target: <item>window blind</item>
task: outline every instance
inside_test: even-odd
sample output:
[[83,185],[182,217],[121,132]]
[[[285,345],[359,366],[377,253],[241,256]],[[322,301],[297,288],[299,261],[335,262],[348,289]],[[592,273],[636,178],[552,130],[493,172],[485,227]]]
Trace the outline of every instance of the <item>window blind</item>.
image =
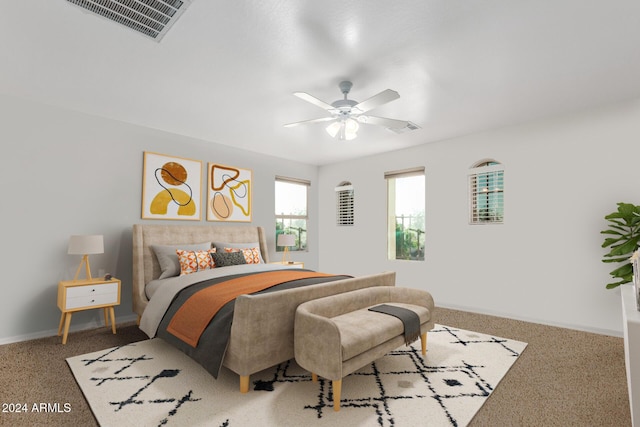
[[425,171],[425,166],[410,168],[406,169],[386,172],[384,174],[385,179],[414,176],[420,175],[424,175]]
[[294,178],[281,176],[276,175],[275,178],[276,181],[285,182],[295,184],[310,186],[311,184],[312,183],[308,180],[298,178]]
[[350,226],[354,225],[354,187],[349,183],[343,183],[335,188],[336,196],[336,224],[339,226]]

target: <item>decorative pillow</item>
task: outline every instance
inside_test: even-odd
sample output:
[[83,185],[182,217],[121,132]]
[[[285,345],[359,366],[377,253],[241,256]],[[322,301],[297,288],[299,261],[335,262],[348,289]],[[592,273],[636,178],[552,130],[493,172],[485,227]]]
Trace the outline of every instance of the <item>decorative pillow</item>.
[[185,244],[181,245],[151,245],[151,249],[155,254],[161,269],[161,274],[158,279],[176,276],[180,275],[181,269],[176,252],[177,249],[188,250],[206,250],[211,249],[211,242],[205,242],[203,243],[189,245]]
[[216,267],[224,267],[228,266],[246,264],[246,260],[241,252],[214,252],[210,254]]
[[225,247],[224,250],[228,253],[242,252],[247,264],[259,264],[261,261],[259,248],[233,248]]
[[260,251],[260,244],[257,242],[240,243],[220,242],[213,242],[213,247],[217,247],[219,252],[222,252],[223,248],[243,249],[244,248],[256,248],[258,252],[259,256],[260,263],[264,263],[264,260]]
[[202,250],[184,250],[178,249],[176,252],[179,262],[181,271],[180,272],[180,276],[208,269],[214,268],[214,262],[210,255],[215,253],[217,249],[213,248],[214,249]]

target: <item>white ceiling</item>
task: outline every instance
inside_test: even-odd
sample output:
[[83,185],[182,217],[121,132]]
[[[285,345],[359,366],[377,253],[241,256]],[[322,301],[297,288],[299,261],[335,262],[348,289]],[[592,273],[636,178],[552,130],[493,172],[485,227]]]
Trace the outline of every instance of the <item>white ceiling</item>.
[[[195,0],[160,43],[98,16],[92,15],[64,0],[5,0],[0,15],[0,92],[79,111],[312,164],[325,164],[573,111],[640,96],[640,1],[634,0],[366,0],[241,0],[229,1]],[[350,98],[361,101],[387,88],[398,91],[401,98],[371,111],[374,115],[412,121],[422,129],[399,135],[382,128],[362,125],[356,141],[337,141],[328,136],[322,124],[283,128],[282,124],[325,116],[324,111],[291,95],[296,91],[304,91],[329,103],[342,97],[337,84],[346,78],[354,83]]]

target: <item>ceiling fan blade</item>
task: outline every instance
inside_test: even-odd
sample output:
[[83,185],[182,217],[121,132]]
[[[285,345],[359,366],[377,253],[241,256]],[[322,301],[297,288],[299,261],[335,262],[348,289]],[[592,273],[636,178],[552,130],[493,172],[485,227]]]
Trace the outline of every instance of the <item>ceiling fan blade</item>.
[[400,129],[408,126],[409,122],[407,121],[385,118],[374,116],[366,116],[358,116],[357,119],[360,123],[368,124],[377,125],[392,129]]
[[371,97],[366,100],[356,104],[353,108],[358,110],[363,113],[399,98],[399,94],[395,91],[390,89],[387,89]]
[[328,111],[332,111],[336,109],[331,105],[307,93],[303,92],[295,92],[294,95],[298,97],[303,100],[304,100],[321,108]]
[[285,123],[284,127],[294,127],[300,125],[306,124],[310,124],[324,122],[336,120],[334,117],[322,117],[324,118],[320,118],[302,121],[286,124]]

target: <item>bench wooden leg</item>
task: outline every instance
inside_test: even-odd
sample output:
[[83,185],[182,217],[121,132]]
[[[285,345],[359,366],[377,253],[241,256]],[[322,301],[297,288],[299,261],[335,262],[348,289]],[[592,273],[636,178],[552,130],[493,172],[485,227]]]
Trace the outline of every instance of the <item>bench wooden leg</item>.
[[422,333],[420,337],[421,341],[421,349],[423,357],[425,354],[426,356],[427,340],[427,333],[425,332],[426,333]]
[[249,380],[250,376],[248,375],[245,376],[241,375],[240,378],[240,392],[243,393],[247,393],[249,390]]
[[312,378],[312,382],[318,382],[318,375],[314,373],[311,373]]
[[142,315],[138,315],[137,318],[137,322],[136,320],[137,326],[140,326],[141,316]]
[[334,406],[334,411],[340,411],[341,391],[342,380],[333,380],[332,382]]

